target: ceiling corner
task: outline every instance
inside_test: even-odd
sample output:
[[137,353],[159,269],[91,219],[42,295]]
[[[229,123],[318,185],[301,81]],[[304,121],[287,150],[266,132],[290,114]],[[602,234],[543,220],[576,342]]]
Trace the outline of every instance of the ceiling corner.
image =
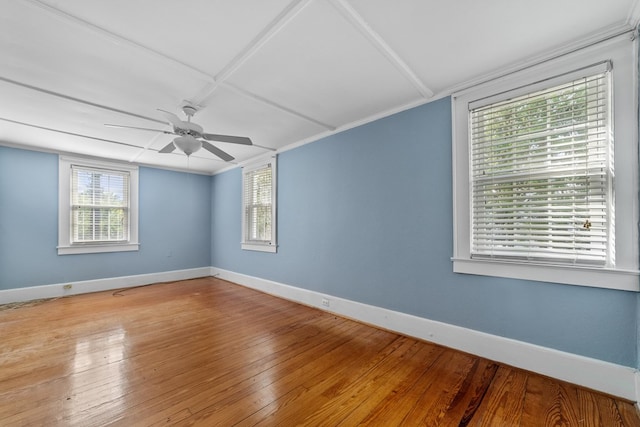
[[640,0],[634,0],[634,1],[629,11],[629,12],[626,23],[630,26],[634,28],[636,28],[640,22]]

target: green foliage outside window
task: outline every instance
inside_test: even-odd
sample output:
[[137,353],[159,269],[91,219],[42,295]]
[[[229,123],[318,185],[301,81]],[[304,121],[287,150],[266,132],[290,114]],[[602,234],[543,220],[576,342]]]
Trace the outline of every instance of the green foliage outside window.
[[245,198],[247,197],[246,209],[248,232],[248,240],[270,242],[272,237],[272,176],[270,167],[251,172],[247,178]]
[[564,254],[571,253],[605,259],[600,254],[605,252],[608,216],[606,205],[609,158],[609,133],[605,75],[599,75],[578,80],[543,91],[481,107],[471,111],[473,201],[473,245],[476,254],[495,253],[532,256],[548,257],[550,253]]
[[78,168],[73,171],[72,202],[72,241],[76,243],[99,242],[109,242],[126,241],[128,237],[128,175],[124,173],[83,169]]

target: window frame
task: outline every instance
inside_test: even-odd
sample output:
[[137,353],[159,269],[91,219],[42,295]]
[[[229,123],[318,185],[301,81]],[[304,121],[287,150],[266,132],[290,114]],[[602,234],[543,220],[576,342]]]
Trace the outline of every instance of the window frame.
[[[58,242],[57,251],[58,255],[135,251],[139,250],[138,231],[138,188],[139,182],[137,166],[129,164],[67,156],[59,156],[59,177],[58,194],[59,205],[58,212]],[[118,172],[125,172],[129,174],[129,237],[127,241],[109,242],[91,242],[73,243],[71,238],[72,230],[72,211],[71,207],[72,171],[73,166],[90,169],[97,169]]]
[[[472,257],[503,260],[538,259],[542,262],[557,264],[600,265],[613,265],[614,252],[609,238],[609,229],[615,223],[611,183],[613,176],[613,144],[610,119],[614,116],[611,106],[611,64],[607,61],[523,89],[525,95],[518,93],[496,102],[491,97],[469,105],[471,134],[470,153],[476,168],[472,167],[471,210],[481,216],[472,218]],[[571,116],[585,123],[548,127],[551,121],[565,121],[567,112],[560,104],[548,104],[549,98],[576,94],[576,87],[582,87],[586,95],[579,100],[571,96],[584,109],[579,111],[572,107]],[[526,120],[528,126],[519,137],[507,136],[513,122],[499,119],[511,115],[520,106],[532,107],[532,102],[536,103]],[[524,226],[523,216],[511,215],[499,218],[501,209],[515,209],[520,202],[523,206],[522,214],[538,226],[534,230]],[[560,194],[550,188],[555,184],[570,182],[577,186],[571,194]],[[570,236],[552,232],[558,226],[566,227],[569,220],[573,223]],[[533,193],[534,200],[515,202],[524,191],[523,186]],[[499,223],[498,230],[513,229],[513,234],[497,232],[488,226],[495,221]],[[581,245],[586,239],[596,249],[591,255],[584,252],[585,246]],[[524,164],[525,159],[531,159],[531,147],[536,144],[538,148],[534,160]],[[493,161],[495,155],[510,157],[511,161],[500,163]],[[561,152],[566,155],[566,150],[574,153],[568,165],[566,156],[557,156]],[[586,230],[583,222],[593,220],[594,227]],[[569,239],[574,239],[575,247],[564,249]],[[544,116],[539,114],[541,101],[546,107]],[[492,123],[497,123],[501,133],[496,135]],[[587,206],[580,206],[581,195],[585,197]],[[540,130],[542,117],[546,119],[544,131]],[[547,206],[545,211],[537,211],[534,207]],[[567,140],[569,130],[573,131],[572,140]],[[580,157],[580,149],[585,149],[585,158]],[[565,197],[571,197],[572,203],[568,206]],[[557,217],[551,211],[563,211]],[[597,244],[603,237],[607,244]],[[589,107],[584,107],[584,102],[590,102]],[[590,193],[589,182],[593,183]],[[521,138],[527,148],[520,143]]]
[[[242,207],[241,211],[242,219],[242,232],[241,249],[246,250],[275,253],[277,249],[277,155],[271,155],[270,156],[248,164],[242,167]],[[267,242],[252,240],[248,238],[249,230],[249,226],[247,222],[246,189],[246,180],[248,175],[258,170],[264,169],[270,165],[271,172],[271,239]]]
[[[452,96],[453,217],[454,247],[452,259],[454,272],[459,273],[532,280],[556,283],[636,291],[640,291],[638,264],[639,255],[638,244],[638,149],[637,43],[628,33],[594,45],[538,64],[459,92]],[[495,102],[525,93],[535,92],[537,88],[551,87],[563,81],[567,81],[584,69],[606,61],[612,62],[612,86],[613,96],[615,228],[615,265],[605,266],[593,266],[531,262],[524,260],[499,260],[471,258],[471,190],[469,132],[469,104],[482,100]]]

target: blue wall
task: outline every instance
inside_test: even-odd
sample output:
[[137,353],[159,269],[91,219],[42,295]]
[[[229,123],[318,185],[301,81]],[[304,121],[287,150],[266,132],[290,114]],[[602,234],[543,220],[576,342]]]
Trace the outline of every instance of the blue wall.
[[140,167],[140,252],[58,256],[56,252],[57,237],[57,193],[58,159],[56,155],[0,146],[0,290],[21,287],[203,267],[209,265],[444,322],[628,366],[639,367],[637,325],[640,320],[640,296],[629,292],[457,274],[452,273],[451,100],[442,99],[280,154],[278,165],[278,254],[241,251],[241,172],[239,168],[211,177]]
[[210,244],[211,226],[210,215],[211,193],[211,177],[142,167],[139,173],[139,227],[140,251],[131,252],[58,256],[56,248],[58,240],[58,155],[10,148],[0,146],[0,289],[5,289],[167,271],[210,266],[211,261]]
[[282,153],[278,161],[278,254],[241,251],[241,171],[236,169],[214,176],[212,186],[212,265],[221,268],[427,318],[628,366],[637,366],[637,296],[630,292],[458,274],[452,273],[452,208],[451,105],[448,97]]

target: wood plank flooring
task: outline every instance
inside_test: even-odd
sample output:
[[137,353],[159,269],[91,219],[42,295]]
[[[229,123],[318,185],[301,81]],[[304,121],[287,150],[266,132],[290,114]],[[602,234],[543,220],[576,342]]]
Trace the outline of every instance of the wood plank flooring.
[[0,310],[0,426],[151,426],[170,425],[231,426],[420,426],[640,426],[640,419],[633,404],[460,352],[385,331],[267,295],[213,277],[108,292],[80,295]]

